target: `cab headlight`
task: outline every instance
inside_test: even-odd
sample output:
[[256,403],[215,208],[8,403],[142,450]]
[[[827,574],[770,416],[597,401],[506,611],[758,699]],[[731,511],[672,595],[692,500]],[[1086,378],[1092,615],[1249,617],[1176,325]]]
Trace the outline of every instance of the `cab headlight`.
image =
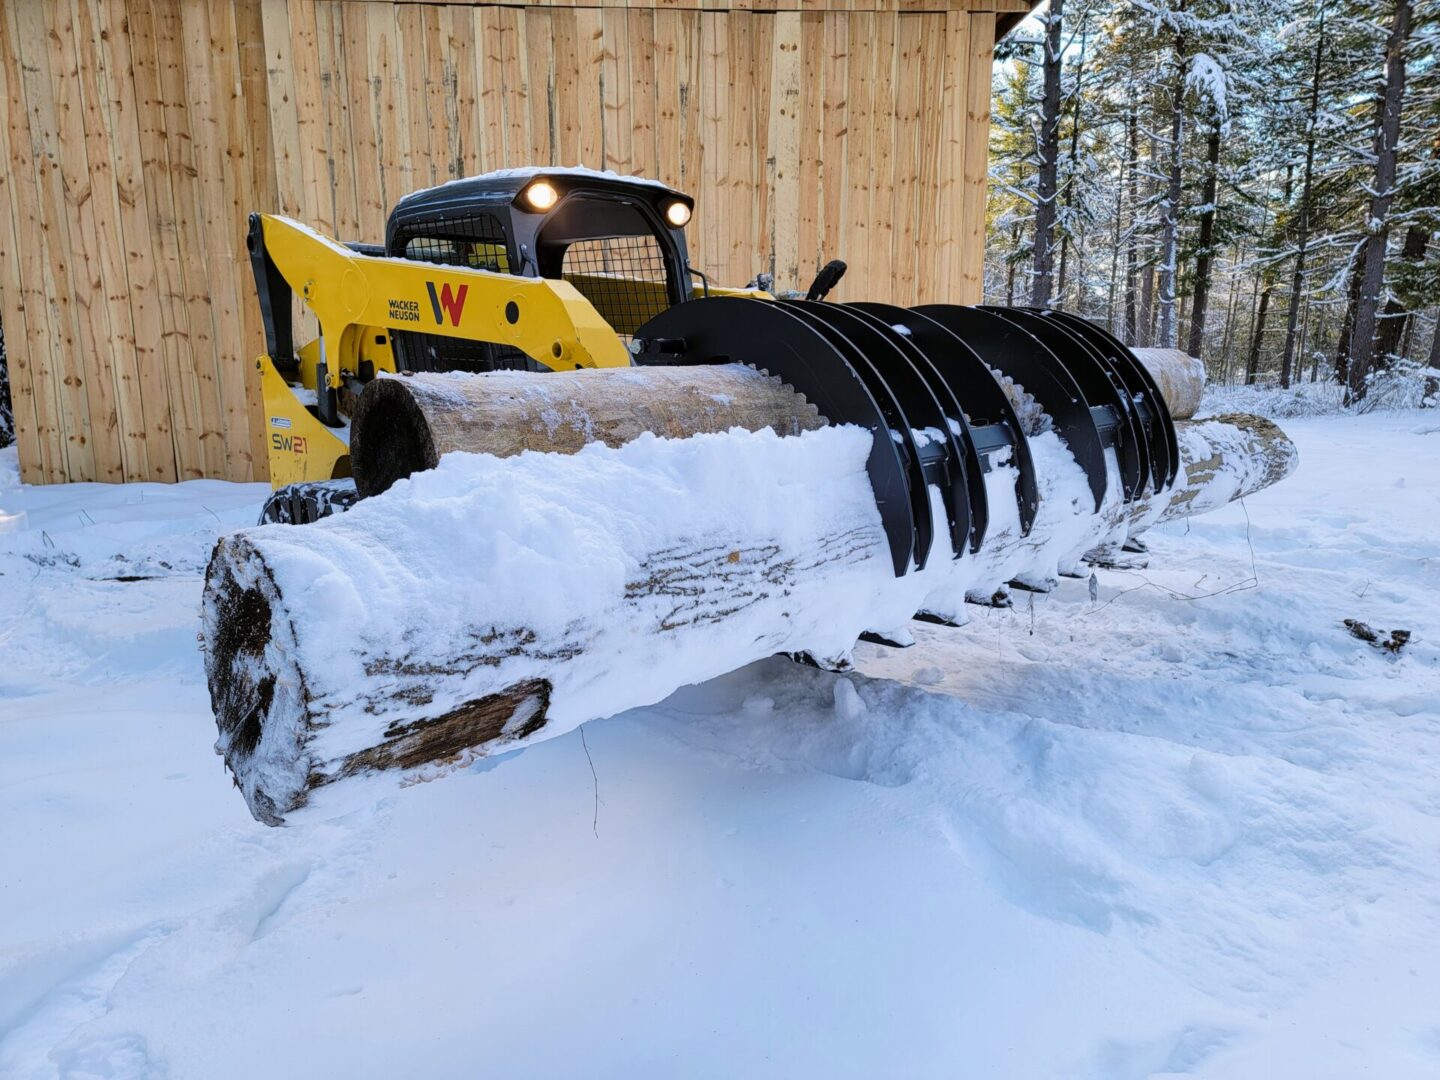
[[524,200],[534,210],[543,212],[548,210],[554,206],[558,200],[558,192],[549,182],[542,180],[537,180],[524,189]]

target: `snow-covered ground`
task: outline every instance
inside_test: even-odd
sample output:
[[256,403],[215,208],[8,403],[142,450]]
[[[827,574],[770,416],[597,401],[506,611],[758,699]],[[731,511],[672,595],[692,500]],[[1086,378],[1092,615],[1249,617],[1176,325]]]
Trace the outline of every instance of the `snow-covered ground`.
[[[264,489],[221,484],[18,487],[13,449],[0,454],[0,1077],[514,1076],[1425,1077],[1440,1075],[1440,415],[1429,411],[1287,420],[1303,462],[1297,475],[1243,505],[1154,532],[1149,570],[1100,572],[1098,601],[1078,579],[1008,610],[977,608],[961,630],[917,625],[911,650],[860,649],[861,675],[835,676],[774,659],[542,744],[401,791],[380,781],[342,817],[300,816],[284,830],[253,823],[218,760],[196,639],[201,572],[215,536],[253,520]],[[1399,657],[1348,635],[1343,618],[1415,634]]]

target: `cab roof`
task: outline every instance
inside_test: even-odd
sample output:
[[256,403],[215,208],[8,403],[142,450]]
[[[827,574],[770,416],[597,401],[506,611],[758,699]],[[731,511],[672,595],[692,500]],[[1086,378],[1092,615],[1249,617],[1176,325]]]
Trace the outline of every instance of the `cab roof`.
[[449,215],[461,206],[508,204],[534,179],[542,176],[554,184],[561,196],[578,189],[615,194],[636,194],[647,202],[676,199],[693,206],[693,200],[688,196],[658,181],[581,167],[524,167],[505,169],[453,180],[408,194],[395,203],[391,217],[409,221]]

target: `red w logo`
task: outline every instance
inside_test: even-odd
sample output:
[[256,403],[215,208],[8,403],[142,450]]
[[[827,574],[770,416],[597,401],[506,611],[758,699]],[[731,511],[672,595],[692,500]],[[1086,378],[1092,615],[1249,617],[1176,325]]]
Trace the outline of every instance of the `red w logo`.
[[437,326],[444,323],[444,316],[448,316],[452,326],[458,326],[463,311],[469,284],[462,284],[454,291],[449,283],[443,284],[438,293],[434,282],[427,282],[427,288]]

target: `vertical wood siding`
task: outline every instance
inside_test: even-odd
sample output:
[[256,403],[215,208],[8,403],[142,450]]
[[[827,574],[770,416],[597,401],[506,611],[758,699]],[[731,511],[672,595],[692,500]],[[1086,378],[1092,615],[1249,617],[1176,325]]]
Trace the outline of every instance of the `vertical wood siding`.
[[585,165],[658,178],[698,197],[689,235],[693,261],[715,281],[739,285],[768,270],[782,289],[801,288],[828,257],[851,265],[836,299],[976,302],[980,296],[991,59],[997,15],[1027,9],[1026,0],[706,0],[496,6],[352,0],[11,0],[0,4],[0,318],[6,329],[23,478],[29,482],[266,478],[252,359],[264,346],[243,239],[251,210],[287,213],[341,239],[381,240],[387,208],[407,191],[475,172],[521,164]]

